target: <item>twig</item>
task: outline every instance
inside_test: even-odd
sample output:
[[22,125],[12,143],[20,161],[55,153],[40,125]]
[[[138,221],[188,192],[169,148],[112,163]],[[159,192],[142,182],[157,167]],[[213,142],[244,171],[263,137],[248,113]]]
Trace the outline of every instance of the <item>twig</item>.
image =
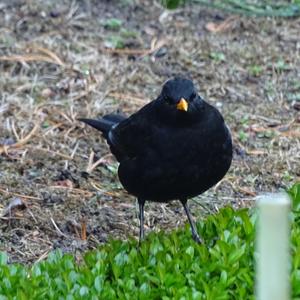
[[150,101],[149,99],[135,96],[134,95],[118,93],[116,92],[111,92],[110,91],[109,96],[123,100],[136,102],[140,104],[144,104]]
[[37,263],[45,259],[48,255],[51,250],[51,248],[47,250],[36,260],[35,264],[36,263]]
[[21,147],[25,144],[31,139],[38,129],[39,128],[39,124],[36,124],[29,134],[22,139],[18,140],[18,142],[11,145],[0,145],[0,155],[4,153],[7,154],[10,149],[20,148]]
[[101,48],[100,51],[101,51],[112,54],[129,55],[140,55],[144,56],[149,55],[153,53],[158,50],[166,44],[167,43],[163,40],[161,40],[159,41],[155,40],[155,42],[153,42],[150,49],[131,49],[127,48],[123,49],[117,49]]
[[38,224],[38,222],[34,215],[28,207],[27,206],[27,210],[28,212],[31,216],[36,224]]
[[81,239],[86,241],[87,237],[86,222],[83,218],[81,221],[81,235],[80,237]]
[[33,150],[47,152],[54,155],[61,157],[68,160],[73,160],[73,156],[71,156],[55,151],[48,149],[47,149],[33,146],[29,146],[27,147]]
[[54,218],[50,218],[51,221],[53,225],[59,234],[60,235],[66,237],[68,236],[64,234],[59,228],[56,224],[54,220],[52,219]]
[[32,49],[34,49],[41,53],[42,54],[26,54],[20,55],[2,56],[0,57],[0,61],[10,61],[15,62],[15,61],[23,63],[34,61],[41,61],[59,65],[61,66],[65,66],[65,65],[59,57],[53,52],[48,49],[40,47],[32,47]]
[[268,152],[263,150],[246,150],[246,153],[249,155],[263,155],[268,154]]
[[41,198],[33,196],[29,196],[21,194],[8,191],[4,189],[0,188],[0,192],[6,194],[11,195],[17,197],[23,198],[26,199],[41,200]]
[[238,190],[244,194],[255,197],[256,196],[258,195],[254,192],[247,189],[243,187],[238,187]]
[[105,155],[99,159],[94,163],[93,164],[94,156],[95,154],[93,150],[92,150],[90,155],[89,158],[88,167],[87,165],[86,171],[87,173],[91,173],[98,165],[104,162],[105,162],[106,158],[112,155],[110,153]]
[[75,155],[75,154],[77,151],[79,144],[79,142],[76,142],[74,149],[72,150],[71,157],[73,159]]
[[28,55],[18,55],[4,56],[0,56],[0,61],[6,61],[26,63],[27,62],[39,61],[46,62],[59,65],[62,66],[64,66],[47,56],[38,54],[30,54]]
[[48,186],[49,188],[60,189],[66,189],[72,192],[74,192],[84,194],[88,197],[90,197],[94,194],[93,193],[89,191],[76,188],[71,188],[67,186],[63,186],[55,185],[53,186]]
[[100,188],[99,187],[95,182],[90,182],[91,186],[97,190],[97,191],[107,195],[110,196],[115,197],[119,197],[119,194],[117,193],[109,192]]
[[63,63],[61,59],[53,52],[48,49],[40,47],[31,47],[34,49],[38,51],[43,53],[49,57],[51,57],[53,60],[54,61],[59,65],[63,66],[66,64],[64,63]]
[[89,95],[90,93],[95,92],[95,91],[97,87],[96,85],[92,85],[94,86],[90,86],[83,92],[78,94],[78,95],[71,98],[73,100],[71,101],[76,101],[80,99]]
[[51,131],[61,127],[61,126],[65,124],[63,122],[59,122],[61,123],[58,123],[52,126],[45,131],[43,135],[45,136],[46,135],[51,132]]

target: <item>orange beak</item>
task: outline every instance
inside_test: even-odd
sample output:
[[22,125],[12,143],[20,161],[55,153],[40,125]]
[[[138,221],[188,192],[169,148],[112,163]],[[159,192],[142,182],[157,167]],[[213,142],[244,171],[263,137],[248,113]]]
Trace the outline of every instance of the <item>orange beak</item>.
[[188,109],[188,102],[183,98],[182,97],[176,106],[178,110],[187,111]]

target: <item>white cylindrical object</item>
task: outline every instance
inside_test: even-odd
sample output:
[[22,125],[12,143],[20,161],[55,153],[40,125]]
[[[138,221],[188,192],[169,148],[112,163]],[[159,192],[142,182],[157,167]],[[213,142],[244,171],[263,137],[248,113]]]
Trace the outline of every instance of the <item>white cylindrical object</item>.
[[277,194],[266,194],[258,197],[259,218],[258,222],[256,246],[257,257],[256,274],[256,292],[258,300],[290,300],[289,260],[290,238],[289,218],[290,204],[290,200],[288,195],[284,193],[279,193]]

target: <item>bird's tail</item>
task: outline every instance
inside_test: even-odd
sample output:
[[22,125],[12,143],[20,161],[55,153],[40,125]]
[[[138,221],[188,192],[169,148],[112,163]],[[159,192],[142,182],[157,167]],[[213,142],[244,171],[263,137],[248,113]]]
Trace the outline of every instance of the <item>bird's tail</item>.
[[125,119],[125,117],[121,115],[117,114],[110,114],[105,116],[100,119],[90,119],[82,118],[78,119],[78,120],[83,122],[98,130],[102,132],[105,138],[107,138],[110,130],[113,126],[119,123]]

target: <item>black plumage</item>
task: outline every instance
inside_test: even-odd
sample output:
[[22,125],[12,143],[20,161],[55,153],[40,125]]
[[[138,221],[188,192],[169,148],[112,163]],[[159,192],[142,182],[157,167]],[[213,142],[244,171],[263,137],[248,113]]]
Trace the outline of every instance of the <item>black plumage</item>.
[[80,120],[101,131],[109,144],[111,151],[120,163],[118,171],[119,179],[126,190],[138,198],[140,213],[140,240],[144,237],[143,221],[144,217],[144,205],[145,201],[167,202],[178,198],[182,203],[190,223],[193,237],[197,242],[201,241],[193,222],[187,206],[187,199],[199,195],[220,181],[229,169],[232,158],[232,142],[230,132],[225,124],[222,116],[217,109],[206,102],[198,95],[192,81],[182,78],[174,78],[165,83],[161,93],[157,98],[129,117],[113,114],[105,116],[100,120],[84,119]]

